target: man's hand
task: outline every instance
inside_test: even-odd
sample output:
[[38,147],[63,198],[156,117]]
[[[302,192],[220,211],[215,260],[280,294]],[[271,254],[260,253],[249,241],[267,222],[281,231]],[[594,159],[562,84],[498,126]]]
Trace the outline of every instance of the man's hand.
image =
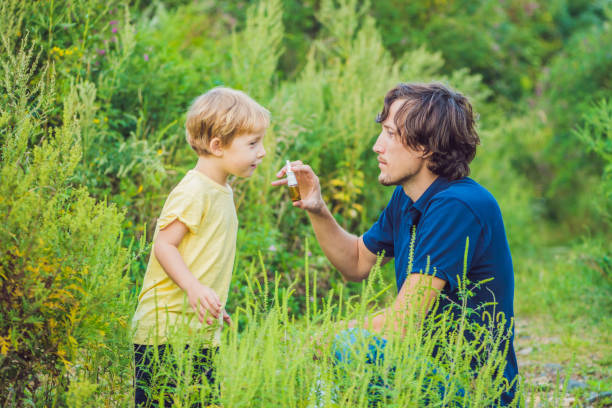
[[333,335],[334,337],[335,333],[332,329],[332,331],[318,331],[311,335],[310,339],[307,343],[308,352],[312,352],[313,360],[318,360],[329,354],[333,340]]
[[[218,319],[220,314],[222,311],[222,305],[217,295],[214,290],[201,284],[199,282],[187,289],[188,300],[190,305],[197,315],[202,324],[206,318],[207,324],[211,325]],[[225,314],[223,318],[226,322],[226,315],[230,322],[232,321],[224,311]],[[207,317],[207,311],[209,314]]]
[[[318,177],[316,175],[310,166],[303,164],[300,160],[291,162],[291,170],[295,173],[300,193],[301,200],[294,202],[293,205],[303,209],[312,213],[318,214],[322,212],[325,206],[321,193],[321,189]],[[272,182],[272,185],[277,186],[287,184],[287,180],[285,178]],[[286,165],[275,175],[279,178],[284,177],[286,173]]]

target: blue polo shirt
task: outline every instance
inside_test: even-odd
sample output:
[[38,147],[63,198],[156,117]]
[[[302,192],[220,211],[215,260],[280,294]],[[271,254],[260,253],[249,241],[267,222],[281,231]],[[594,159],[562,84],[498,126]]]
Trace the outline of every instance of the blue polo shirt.
[[[462,277],[467,236],[469,240],[467,256],[467,279],[473,283],[492,278],[492,280],[472,290],[473,294],[467,301],[468,308],[479,311],[468,318],[484,326],[483,318],[485,309],[490,316],[497,316],[499,312],[504,312],[507,331],[510,327],[513,316],[514,276],[511,256],[500,209],[494,197],[474,180],[467,178],[451,181],[439,176],[415,203],[406,195],[401,186],[396,188],[391,199],[377,221],[363,236],[364,245],[372,252],[377,254],[384,251],[386,257],[394,257],[397,288],[399,293],[408,273],[430,273],[447,282],[441,294],[438,311],[443,311],[449,304],[460,304],[458,293],[458,278]],[[513,334],[512,330],[504,375],[511,382],[519,372],[513,345]],[[409,271],[409,258],[412,226],[416,226],[413,264]],[[504,394],[501,402],[509,403],[513,394]]]

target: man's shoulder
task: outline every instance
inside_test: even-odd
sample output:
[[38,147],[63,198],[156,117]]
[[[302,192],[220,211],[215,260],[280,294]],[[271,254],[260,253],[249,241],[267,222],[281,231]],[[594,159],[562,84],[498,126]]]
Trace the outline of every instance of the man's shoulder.
[[440,191],[432,197],[432,202],[445,203],[460,203],[477,216],[481,220],[485,214],[492,212],[498,213],[499,209],[498,203],[492,194],[485,188],[474,180],[468,177],[465,177],[460,179],[448,182],[448,186],[444,189]]
[[437,199],[455,199],[467,204],[483,202],[486,203],[496,203],[494,196],[484,187],[469,177],[465,177],[460,179],[448,182],[448,187],[440,191],[433,197]]

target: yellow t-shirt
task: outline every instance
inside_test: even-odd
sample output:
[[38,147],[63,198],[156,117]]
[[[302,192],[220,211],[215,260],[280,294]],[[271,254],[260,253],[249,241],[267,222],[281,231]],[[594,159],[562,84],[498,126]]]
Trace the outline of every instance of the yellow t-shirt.
[[[176,219],[185,224],[189,230],[180,243],[178,249],[189,270],[204,285],[214,289],[224,307],[227,300],[235,256],[238,221],[236,214],[232,191],[228,185],[222,186],[196,170],[190,170],[168,196],[156,225],[154,240],[158,233]],[[160,264],[152,250],[143,283],[142,290],[138,298],[138,304],[132,323],[135,344],[163,344],[167,342],[168,334],[173,328],[179,327],[187,329],[189,338],[196,336],[214,346],[218,346],[222,323],[216,323],[211,326],[200,322],[188,302],[185,292],[171,280]]]

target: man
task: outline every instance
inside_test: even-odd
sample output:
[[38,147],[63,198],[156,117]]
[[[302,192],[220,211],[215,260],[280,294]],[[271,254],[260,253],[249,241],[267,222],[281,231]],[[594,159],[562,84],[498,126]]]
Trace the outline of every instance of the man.
[[[377,255],[384,251],[385,261],[394,256],[398,295],[393,305],[368,321],[368,329],[385,337],[385,330],[401,328],[406,313],[416,312],[419,307],[428,308],[440,293],[438,311],[453,303],[460,303],[458,289],[464,268],[464,258],[467,264],[466,278],[472,283],[492,279],[473,289],[474,295],[468,299],[467,307],[474,309],[481,305],[492,317],[503,311],[510,336],[504,376],[512,382],[518,371],[512,340],[514,280],[512,262],[500,209],[494,197],[486,190],[467,176],[479,142],[471,105],[464,96],[440,84],[427,84],[401,84],[390,90],[385,97],[383,110],[376,119],[383,127],[373,147],[380,167],[379,182],[386,186],[397,185],[391,199],[375,224],[360,237],[350,234],[339,226],[322,199],[319,181],[312,169],[299,161],[290,164],[298,179],[301,198],[293,205],[307,211],[318,241],[326,256],[347,280],[358,281],[365,279],[376,262]],[[412,267],[409,272],[410,245],[413,226],[416,230]],[[418,304],[412,301],[419,287],[430,287]],[[502,403],[509,403],[513,397],[513,392],[502,394]],[[469,317],[484,326],[482,312]],[[286,173],[284,167],[276,176],[281,177]],[[274,185],[285,184],[286,180],[277,180]]]

